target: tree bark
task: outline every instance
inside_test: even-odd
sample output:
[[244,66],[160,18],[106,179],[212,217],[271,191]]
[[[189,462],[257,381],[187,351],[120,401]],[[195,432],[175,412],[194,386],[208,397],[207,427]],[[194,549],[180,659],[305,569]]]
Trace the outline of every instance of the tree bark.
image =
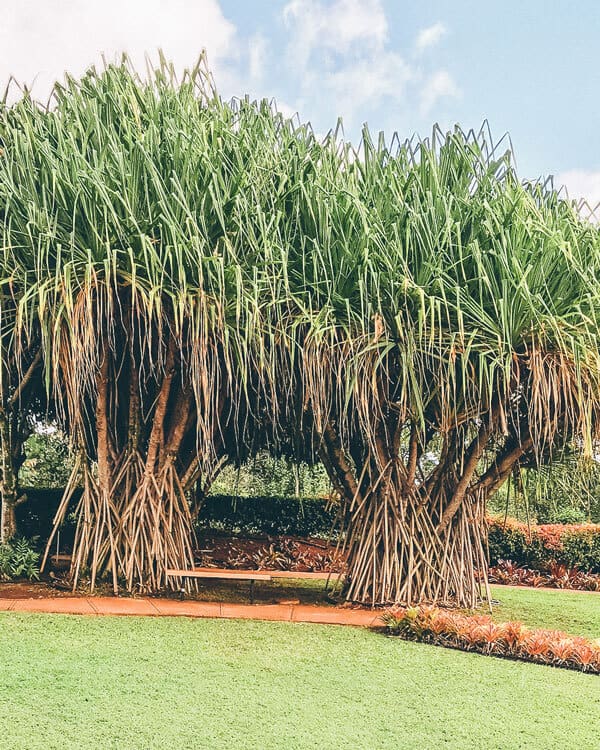
[[[6,371],[1,374],[0,381],[0,543],[4,544],[12,539],[17,533],[16,509],[27,497],[18,498],[18,473],[24,459],[23,446],[31,431],[22,415],[28,407],[31,399],[31,391],[35,384],[35,377],[41,362],[41,350],[37,348],[28,367],[21,377],[14,356],[3,362],[3,367]],[[11,383],[11,389],[6,386],[7,381]]]
[[10,541],[15,535],[17,531],[16,513],[17,501],[17,480],[13,465],[9,421],[4,408],[0,406],[0,498],[1,502],[0,521],[0,543],[4,544]]

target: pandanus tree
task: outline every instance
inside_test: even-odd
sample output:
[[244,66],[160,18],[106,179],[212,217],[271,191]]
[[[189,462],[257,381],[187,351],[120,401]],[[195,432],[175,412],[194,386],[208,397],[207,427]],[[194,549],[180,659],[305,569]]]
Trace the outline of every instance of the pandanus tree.
[[206,488],[219,466],[266,448],[322,461],[343,501],[348,559],[347,598],[371,603],[450,600],[468,607],[479,601],[478,569],[485,580],[485,502],[521,460],[547,459],[568,438],[589,450],[598,428],[598,230],[549,187],[519,183],[510,154],[485,133],[438,132],[429,141],[373,144],[367,130],[356,151],[335,131],[319,143],[309,127],[284,118],[266,103],[220,100],[202,63],[178,82],[166,62],[142,81],[126,62],[56,86],[49,107],[39,107],[27,96],[2,111],[0,193],[3,209],[3,246],[11,252],[19,284],[14,329],[20,337],[39,329],[47,378],[79,457],[56,521],[61,523],[77,481],[84,481],[73,559],[73,576],[111,574],[115,587],[157,589],[165,584],[165,569],[193,564],[191,487]]
[[37,250],[34,278],[24,268],[17,320],[34,321],[42,335],[48,379],[78,455],[72,477],[57,515],[56,528],[62,523],[76,485],[83,482],[73,556],[74,584],[85,568],[94,584],[98,573],[111,572],[115,589],[122,579],[128,588],[156,589],[165,584],[165,569],[192,565],[192,513],[186,497],[194,483],[205,487],[224,454],[241,455],[254,419],[248,396],[261,390],[252,366],[252,330],[259,322],[257,293],[243,294],[240,268],[252,275],[254,246],[250,243],[244,258],[244,231],[251,236],[261,205],[252,206],[255,219],[246,218],[244,185],[260,176],[268,146],[261,134],[266,114],[243,104],[235,111],[219,103],[206,72],[198,68],[177,87],[166,63],[146,85],[125,65],[55,87],[49,108],[41,108],[27,96],[4,113],[2,190],[6,206],[5,243],[23,256]]
[[[455,134],[430,143],[404,147],[393,157],[383,149],[373,149],[365,136],[363,162],[354,161],[355,193],[359,198],[353,221],[329,204],[330,230],[318,243],[335,257],[343,247],[355,249],[354,282],[347,275],[330,294],[353,287],[352,311],[367,311],[340,340],[339,312],[334,312],[325,344],[304,368],[319,367],[310,382],[323,382],[324,401],[316,411],[326,465],[350,504],[346,543],[350,576],[347,597],[373,603],[390,601],[447,600],[473,607],[479,596],[476,572],[486,570],[485,503],[520,461],[550,460],[570,434],[590,447],[597,430],[598,388],[597,287],[598,229],[581,223],[571,206],[537,186],[519,185],[507,155],[497,159],[480,136]],[[344,190],[353,189],[347,171]]]
[[509,150],[503,153],[482,133],[435,133],[431,141],[389,148],[373,145],[365,131],[360,154],[342,150],[343,163],[320,156],[320,179],[309,197],[299,193],[295,239],[288,243],[288,276],[294,269],[304,280],[294,289],[309,320],[296,340],[301,362],[292,376],[290,391],[302,394],[299,405],[316,436],[322,459],[347,505],[348,599],[372,602],[446,600],[473,607],[479,597],[477,569],[485,576],[486,556],[485,502],[521,461],[548,461],[570,435],[590,451],[598,425],[598,228],[580,220],[572,205],[541,185],[522,185],[516,178]]

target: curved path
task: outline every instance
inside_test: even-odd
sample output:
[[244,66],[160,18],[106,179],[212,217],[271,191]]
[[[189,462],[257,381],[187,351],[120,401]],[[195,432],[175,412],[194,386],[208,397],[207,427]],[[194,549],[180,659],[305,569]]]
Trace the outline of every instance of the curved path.
[[49,597],[34,599],[0,599],[0,611],[50,613],[71,614],[97,616],[103,615],[136,616],[180,616],[204,618],[249,619],[347,625],[370,627],[378,624],[381,612],[373,610],[294,604],[238,604],[215,602],[183,601],[161,598],[78,597]]

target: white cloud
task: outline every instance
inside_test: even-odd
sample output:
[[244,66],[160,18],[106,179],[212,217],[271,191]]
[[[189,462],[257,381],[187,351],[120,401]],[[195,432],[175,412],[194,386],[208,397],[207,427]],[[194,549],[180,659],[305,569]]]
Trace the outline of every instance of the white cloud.
[[431,47],[436,45],[442,37],[446,35],[447,31],[446,27],[440,21],[420,31],[417,37],[415,44],[416,51],[420,53]]
[[6,82],[11,74],[21,83],[31,84],[35,80],[34,94],[45,96],[52,83],[66,71],[79,74],[104,53],[110,61],[125,50],[139,69],[143,69],[145,53],[155,54],[160,47],[179,70],[196,62],[203,47],[207,49],[211,66],[216,73],[229,61],[237,59],[236,28],[224,15],[217,0],[122,0],[45,0],[38,2],[19,0],[4,0],[0,17],[0,82]]
[[328,4],[315,0],[292,0],[283,9],[283,20],[292,37],[289,53],[291,63],[301,67],[306,66],[314,50],[318,49],[342,55],[349,54],[355,45],[365,45],[374,49],[380,49],[386,41],[388,27],[384,11],[380,0],[337,0]]
[[[345,116],[351,119],[359,108],[378,104],[386,98],[397,100],[404,96],[407,83],[411,80],[413,73],[400,55],[389,52],[378,55],[372,59],[362,60],[347,65],[322,77],[322,83],[333,93],[336,103]],[[315,85],[319,82],[315,79]]]
[[577,200],[586,200],[592,209],[600,204],[600,171],[594,171],[579,169],[573,169],[558,174],[555,180],[555,186],[558,188],[563,185],[566,187],[570,198]]
[[440,99],[446,97],[455,98],[460,95],[460,90],[451,75],[445,70],[438,70],[426,79],[423,85],[420,97],[420,107],[421,113],[424,117],[429,114]]
[[[351,130],[361,121],[368,119],[375,112],[385,107],[387,121],[392,116],[396,124],[400,111],[417,110],[423,115],[429,115],[441,98],[458,96],[459,90],[450,74],[443,70],[430,74],[426,67],[409,59],[390,43],[388,22],[381,0],[289,0],[284,8],[282,17],[287,34],[287,68],[300,87],[299,100],[308,104],[300,110],[312,114],[315,109],[333,121],[340,115]],[[416,41],[416,49],[420,52],[436,44],[447,31],[441,22],[420,31]]]
[[397,102],[405,93],[405,86],[412,76],[412,71],[400,54],[389,48],[387,19],[380,0],[337,0],[327,3],[320,0],[292,0],[284,7],[283,18],[290,38],[287,48],[288,68],[298,80],[305,100],[314,100],[314,91],[320,91],[320,107],[329,111],[332,120],[341,115],[350,126],[355,116],[369,107],[377,107],[385,99]]
[[248,64],[250,78],[254,81],[258,81],[262,79],[267,57],[267,42],[263,35],[257,34],[250,39],[249,45]]

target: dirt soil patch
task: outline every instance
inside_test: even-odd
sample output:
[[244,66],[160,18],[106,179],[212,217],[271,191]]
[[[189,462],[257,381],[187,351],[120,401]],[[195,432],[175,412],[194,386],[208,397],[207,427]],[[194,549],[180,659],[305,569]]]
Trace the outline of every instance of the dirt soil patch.
[[52,585],[44,581],[40,581],[34,582],[27,581],[23,582],[0,582],[0,599],[38,599],[73,596],[72,590],[64,590],[56,588]]

